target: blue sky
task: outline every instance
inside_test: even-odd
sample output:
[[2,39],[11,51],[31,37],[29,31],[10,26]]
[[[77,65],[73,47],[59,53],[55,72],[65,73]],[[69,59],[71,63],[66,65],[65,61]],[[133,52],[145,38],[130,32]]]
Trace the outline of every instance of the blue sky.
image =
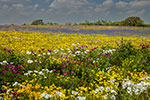
[[34,20],[39,19],[43,19],[44,22],[54,22],[58,23],[63,24],[67,22],[73,22],[71,23],[78,22],[76,23],[83,22],[86,20],[88,20],[92,22],[99,20],[105,20],[118,21],[123,20],[128,17],[131,16],[138,16],[142,18],[140,19],[143,19],[145,23],[150,23],[150,10],[149,12],[150,6],[150,0],[0,0],[0,24],[21,24],[25,23],[29,24]]

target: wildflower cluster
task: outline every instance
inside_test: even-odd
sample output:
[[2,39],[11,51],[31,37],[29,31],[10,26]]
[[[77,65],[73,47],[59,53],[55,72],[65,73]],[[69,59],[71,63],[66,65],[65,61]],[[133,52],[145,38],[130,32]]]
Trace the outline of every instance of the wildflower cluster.
[[[0,56],[0,99],[9,100],[13,99],[16,100],[22,100],[26,99],[33,100],[43,100],[47,99],[56,100],[95,100],[122,100],[127,99],[136,100],[134,99],[148,100],[150,92],[150,73],[149,69],[150,63],[150,59],[149,38],[143,39],[132,37],[124,37],[125,40],[121,40],[122,37],[120,36],[113,37],[105,35],[101,35],[65,34],[41,33],[17,32],[6,32],[2,31],[0,34],[1,41]],[[129,38],[132,42],[126,42]],[[118,44],[114,44],[116,40]]]

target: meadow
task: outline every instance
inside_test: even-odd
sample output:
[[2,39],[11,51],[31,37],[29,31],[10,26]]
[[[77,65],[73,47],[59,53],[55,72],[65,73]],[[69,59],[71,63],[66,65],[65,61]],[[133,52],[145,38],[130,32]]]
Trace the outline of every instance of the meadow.
[[0,100],[150,100],[150,32],[150,28],[130,27],[113,27],[109,26],[105,27],[87,26],[39,26],[0,26]]

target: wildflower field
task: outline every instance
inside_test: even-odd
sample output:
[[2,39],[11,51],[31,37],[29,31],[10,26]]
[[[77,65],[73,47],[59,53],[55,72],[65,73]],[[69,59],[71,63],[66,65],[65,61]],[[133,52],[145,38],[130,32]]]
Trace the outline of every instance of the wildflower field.
[[[82,33],[83,29],[80,33],[75,33],[75,30],[71,33],[64,32],[64,30],[61,32],[51,32],[19,31],[1,30],[0,33],[0,100],[150,100],[150,38],[148,33],[150,30],[146,29],[145,28],[146,36],[136,35],[135,34],[125,35],[127,30],[124,32],[120,31],[118,32],[124,35],[116,34],[118,35],[106,34],[92,34],[93,31],[86,31],[86,34]],[[135,29],[130,33],[137,32],[142,32]],[[116,28],[115,27],[113,34],[117,33]],[[101,29],[95,29],[91,29],[96,31]]]

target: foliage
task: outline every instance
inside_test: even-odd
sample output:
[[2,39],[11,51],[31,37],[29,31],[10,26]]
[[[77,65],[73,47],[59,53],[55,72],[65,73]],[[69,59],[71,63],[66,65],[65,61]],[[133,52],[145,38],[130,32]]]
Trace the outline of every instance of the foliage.
[[112,21],[103,20],[99,20],[96,22],[92,22],[94,23],[87,21],[89,20],[85,20],[85,23],[79,23],[79,25],[96,25],[107,26],[111,25],[112,26],[145,26],[143,19],[142,21],[140,17],[129,17],[125,19],[126,20],[111,22]]
[[5,32],[1,31],[0,34],[1,43],[0,54],[0,99],[5,98],[3,99],[10,100],[8,99],[22,100],[26,99],[33,100],[44,100],[48,99],[55,100],[72,100],[76,99],[83,100],[116,100],[148,100],[150,92],[150,77],[149,73],[150,59],[150,50],[148,41],[150,40],[149,38],[128,37],[118,36],[114,36],[87,34],[86,35],[80,34],[63,34],[28,32]]
[[44,23],[42,19],[39,19],[34,21],[30,24],[33,25],[43,25]]
[[65,25],[67,26],[71,26],[73,24],[70,22],[66,22]]
[[121,25],[130,26],[143,26],[144,24],[143,20],[140,19],[140,17],[130,17],[126,18],[124,21],[120,22],[123,24]]
[[[106,20],[99,20],[95,22],[90,22],[87,20],[85,20],[85,22],[77,24],[77,23],[72,24],[71,22],[67,22],[63,25],[71,26],[72,25],[76,26],[79,25],[86,25],[90,26],[94,25],[99,26],[140,26],[144,27],[145,26],[149,26],[149,24],[144,24],[144,23],[143,19],[142,21],[140,17],[134,16],[136,17],[132,16],[125,19],[126,20],[118,21],[114,21],[114,22]],[[33,21],[31,25],[60,25],[58,23],[54,23],[50,22],[44,23],[42,19],[37,20]]]
[[137,48],[139,49],[135,48],[132,44],[131,46],[131,41],[129,41],[121,40],[121,44],[118,44],[119,48],[118,48],[116,53],[115,51],[111,57],[111,63],[112,65],[116,65],[131,71],[135,69],[137,69],[139,71],[146,70],[149,74],[150,72],[149,70],[150,66],[150,58],[149,54],[150,54],[149,50],[147,48],[150,46],[146,44],[147,45],[143,44],[142,43],[141,48]]

